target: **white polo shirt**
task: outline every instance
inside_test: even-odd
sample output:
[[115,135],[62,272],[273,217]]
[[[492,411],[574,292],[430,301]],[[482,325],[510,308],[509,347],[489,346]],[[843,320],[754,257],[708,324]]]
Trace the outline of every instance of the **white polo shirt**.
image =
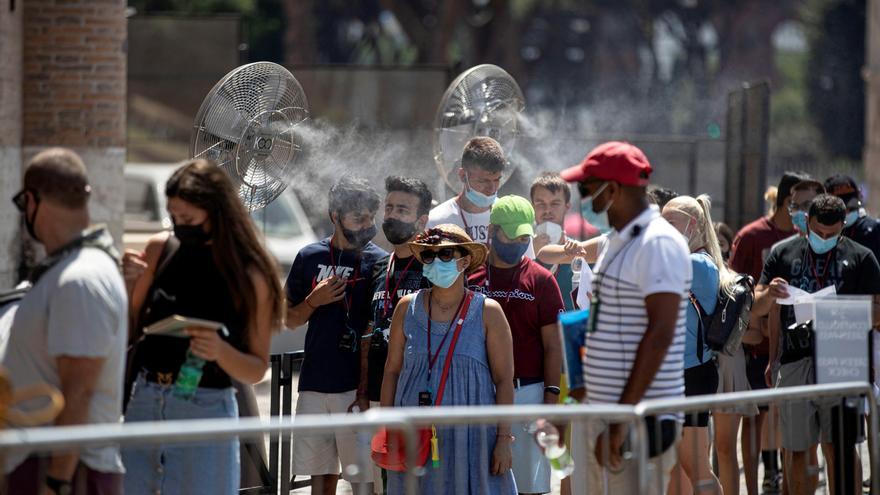
[[590,308],[598,319],[595,332],[587,333],[584,369],[588,403],[617,403],[628,380],[641,342],[648,324],[645,297],[659,293],[675,293],[681,295],[674,338],[661,366],[645,394],[644,399],[684,397],[683,360],[686,312],[692,272],[688,248],[683,236],[653,209],[649,207],[622,229],[610,233],[594,269],[593,293],[599,300]]

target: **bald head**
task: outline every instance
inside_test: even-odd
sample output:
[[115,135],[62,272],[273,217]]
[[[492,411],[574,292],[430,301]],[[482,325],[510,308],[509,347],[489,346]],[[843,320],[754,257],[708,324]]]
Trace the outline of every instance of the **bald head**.
[[50,148],[39,153],[30,161],[26,168],[24,176],[24,189],[36,192],[40,199],[44,199],[70,209],[81,209],[86,207],[90,194],[90,189],[85,165],[76,153],[66,148]]

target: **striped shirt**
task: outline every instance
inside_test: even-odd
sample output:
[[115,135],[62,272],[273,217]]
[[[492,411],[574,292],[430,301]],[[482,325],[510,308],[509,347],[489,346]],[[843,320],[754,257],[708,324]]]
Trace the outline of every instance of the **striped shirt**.
[[684,397],[683,358],[685,338],[685,325],[688,300],[687,294],[691,284],[692,270],[687,245],[682,235],[659,215],[655,208],[648,208],[619,232],[610,234],[594,270],[593,293],[597,298],[592,307],[597,319],[594,332],[587,334],[584,367],[588,403],[618,403],[632,370],[638,349],[648,325],[645,297],[659,293],[674,293],[682,295],[673,341],[661,366],[643,397],[647,399]]

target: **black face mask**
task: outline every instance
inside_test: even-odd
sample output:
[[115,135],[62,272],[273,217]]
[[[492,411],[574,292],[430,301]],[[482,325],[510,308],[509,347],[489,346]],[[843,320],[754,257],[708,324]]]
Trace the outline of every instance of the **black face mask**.
[[33,220],[30,220],[27,215],[27,211],[25,209],[24,216],[24,221],[26,229],[31,238],[38,242],[41,242],[37,236],[35,230],[35,223],[40,201],[34,196],[35,206],[33,216]]
[[210,233],[206,232],[203,228],[203,224],[193,225],[180,225],[174,224],[174,234],[178,239],[182,245],[190,245],[194,246],[199,245],[203,245],[209,241],[211,237]]
[[376,225],[369,226],[371,227],[358,230],[350,230],[340,226],[343,234],[347,241],[357,249],[361,249],[374,238],[377,232]]
[[416,227],[414,223],[410,223],[404,222],[398,219],[391,218],[387,218],[383,221],[382,228],[384,233],[388,241],[392,244],[397,245],[402,244],[410,239],[416,232]]

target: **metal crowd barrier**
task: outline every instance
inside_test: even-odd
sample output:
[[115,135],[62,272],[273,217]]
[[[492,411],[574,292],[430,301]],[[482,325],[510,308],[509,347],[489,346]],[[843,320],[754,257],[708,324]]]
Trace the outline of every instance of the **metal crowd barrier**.
[[[104,445],[118,445],[123,448],[157,444],[203,443],[233,438],[246,439],[261,438],[265,435],[284,436],[314,434],[329,434],[339,429],[349,429],[364,432],[373,432],[383,425],[401,430],[406,438],[410,458],[415,455],[417,427],[430,425],[493,424],[501,422],[527,422],[539,417],[558,422],[583,421],[633,423],[638,420],[633,407],[614,405],[578,405],[562,407],[554,405],[505,406],[373,409],[361,414],[304,415],[299,417],[273,418],[267,421],[256,418],[185,420],[32,428],[0,431],[0,453],[11,453],[19,451],[40,452]],[[407,472],[406,493],[416,495],[418,468]],[[409,465],[416,464],[413,457]]]
[[[696,396],[680,399],[649,400],[643,401],[635,406],[634,411],[640,417],[657,416],[662,414],[679,413],[695,413],[709,411],[719,412],[750,406],[776,405],[782,407],[787,403],[826,398],[839,398],[844,401],[847,397],[865,398],[868,405],[869,414],[867,420],[868,428],[867,435],[875,440],[869,443],[870,455],[871,493],[880,493],[880,442],[878,442],[878,406],[871,384],[859,382],[845,382],[845,383],[788,387],[743,392]],[[834,443],[836,449],[843,449],[843,427],[851,428],[855,425],[844,425],[842,416],[835,422]],[[853,474],[851,469],[843,469],[843,465],[852,465],[853,459],[841,459],[839,455],[835,455],[836,468],[837,472],[851,478]],[[862,487],[854,487],[852,481],[845,484],[838,482],[836,493],[853,493],[857,489],[860,494]],[[640,463],[640,479],[645,477],[646,463]]]
[[[295,364],[300,364],[304,357],[304,351],[299,351],[280,354],[272,354],[271,360],[270,411],[270,418],[292,417],[293,376]],[[295,476],[291,476],[291,440],[290,435],[284,434],[270,435],[269,460],[269,468],[271,484],[265,487],[261,493],[288,493],[293,489],[310,486],[310,480],[295,481]]]
[[[559,424],[574,422],[592,424],[624,423],[634,427],[633,460],[637,462],[640,492],[645,493],[648,486],[647,429],[643,418],[665,414],[695,412],[747,405],[759,405],[825,397],[870,396],[869,434],[876,439],[878,431],[877,407],[869,384],[855,383],[816,385],[693,397],[677,400],[649,400],[634,406],[612,405],[535,405],[460,407],[373,409],[361,414],[305,415],[297,417],[290,414],[292,401],[291,376],[295,353],[273,360],[273,390],[270,419],[251,418],[148,422],[17,429],[0,431],[0,455],[23,450],[38,452],[98,445],[117,445],[131,448],[148,444],[174,444],[211,441],[234,438],[263,440],[266,434],[270,436],[270,470],[273,480],[280,480],[278,487],[263,487],[262,493],[286,493],[299,486],[290,479],[290,443],[293,436],[332,433],[342,428],[368,434],[383,426],[399,429],[405,434],[411,466],[415,464],[416,436],[419,427],[432,426],[529,422],[540,417]],[[880,493],[880,456],[877,451],[879,442],[871,443],[872,493]],[[418,477],[421,467],[407,472],[405,484],[407,494],[418,493]],[[586,469],[585,459],[575,459],[575,469]],[[361,457],[369,470],[369,453],[363,452]],[[274,380],[278,376],[277,395]]]

